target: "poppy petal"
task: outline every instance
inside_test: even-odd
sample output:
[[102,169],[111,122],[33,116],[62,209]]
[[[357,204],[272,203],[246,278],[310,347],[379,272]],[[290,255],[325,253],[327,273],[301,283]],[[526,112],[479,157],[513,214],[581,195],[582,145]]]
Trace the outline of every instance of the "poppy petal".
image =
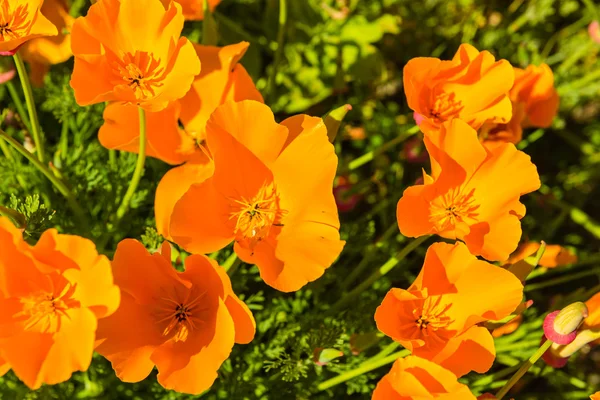
[[237,297],[232,288],[230,279],[223,267],[216,265],[215,268],[222,280],[225,291],[225,304],[229,312],[233,319],[235,327],[235,342],[239,344],[246,344],[251,342],[255,336],[256,328],[256,323],[252,313],[246,304]]
[[246,100],[237,103],[229,102],[218,107],[211,116],[207,124],[207,137],[211,151],[220,144],[215,143],[218,138],[224,136],[221,132],[226,132],[238,141],[241,145],[247,149],[264,164],[269,167],[274,163],[282,149],[288,137],[288,129],[284,126],[276,123],[271,108],[259,102],[251,100]]
[[170,169],[162,178],[157,187],[154,207],[158,233],[168,239],[171,239],[170,230],[171,218],[176,204],[190,188],[193,184],[200,183],[208,179],[213,175],[214,169],[214,164],[207,159],[205,163],[187,163],[181,166]]
[[217,377],[217,372],[221,365],[229,356],[235,341],[235,328],[234,323],[222,299],[219,299],[219,303],[214,324],[214,331],[203,334],[206,343],[197,354],[189,354],[185,343],[170,341],[161,346],[153,353],[152,358],[159,370],[158,379],[159,383],[167,389],[193,394],[199,394],[210,387]]
[[473,326],[461,335],[454,338],[449,341],[443,350],[438,353],[432,360],[453,373],[458,377],[460,377],[472,371],[483,373],[487,372],[493,364],[496,354],[493,338],[488,329],[478,326]]
[[119,379],[125,382],[138,382],[146,378],[154,367],[154,363],[151,359],[151,355],[156,348],[166,340],[158,328],[154,318],[148,311],[148,307],[137,303],[130,294],[123,292],[120,307],[116,313],[99,321],[97,335],[97,346],[96,351],[109,360]]

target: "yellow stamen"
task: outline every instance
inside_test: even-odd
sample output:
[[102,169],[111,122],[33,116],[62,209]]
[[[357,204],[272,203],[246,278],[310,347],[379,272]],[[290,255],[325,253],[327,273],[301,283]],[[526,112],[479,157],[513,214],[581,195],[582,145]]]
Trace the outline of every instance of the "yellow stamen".
[[280,220],[285,211],[279,208],[279,200],[275,189],[273,185],[264,185],[252,199],[241,198],[241,200],[235,199],[230,199],[233,210],[229,218],[236,220],[235,232],[238,241],[242,240],[249,241],[250,248],[254,248],[258,242],[267,237],[272,226],[276,225],[280,225]]
[[192,298],[188,297],[185,301],[178,301],[171,298],[163,298],[159,299],[169,304],[156,307],[160,312],[156,315],[160,318],[155,322],[158,324],[169,321],[163,331],[163,336],[171,336],[175,342],[185,342],[188,338],[190,333],[197,329],[204,322],[201,318],[201,313],[208,308],[199,307],[200,300],[204,297],[205,293],[201,293]]
[[464,107],[460,101],[455,99],[455,93],[445,93],[443,92],[438,94],[434,98],[432,107],[430,110],[430,115],[435,121],[440,123],[449,119],[453,117],[457,117]]
[[444,195],[437,198],[431,202],[430,215],[430,220],[435,226],[438,231],[452,230],[456,229],[456,226],[463,223],[470,224],[477,222],[478,210],[480,206],[475,204],[474,189],[464,195],[460,189],[453,189]]
[[13,10],[10,9],[9,1],[2,1],[0,8],[0,42],[17,39],[27,35],[30,31],[33,22],[28,18],[28,10],[26,5],[19,5]]
[[119,61],[115,63],[114,70],[116,77],[114,84],[119,85],[125,84],[130,87],[134,92],[137,99],[142,100],[156,96],[156,89],[163,86],[163,77],[165,69],[160,67],[160,60],[154,59],[152,53],[137,51],[133,54],[129,53],[124,54]]

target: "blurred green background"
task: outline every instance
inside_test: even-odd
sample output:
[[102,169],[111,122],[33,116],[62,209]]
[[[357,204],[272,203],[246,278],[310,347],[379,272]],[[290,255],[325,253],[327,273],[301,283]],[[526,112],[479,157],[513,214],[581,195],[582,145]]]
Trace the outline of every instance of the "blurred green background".
[[[421,267],[425,246],[421,247],[342,312],[327,313],[327,309],[343,294],[404,248],[408,240],[399,234],[394,212],[404,189],[413,184],[427,165],[419,155],[423,148],[402,89],[402,68],[412,57],[429,56],[450,59],[460,44],[467,42],[519,67],[546,62],[552,69],[561,99],[560,112],[550,129],[528,130],[518,147],[530,154],[541,175],[543,189],[524,199],[528,212],[523,221],[523,238],[567,246],[580,257],[578,264],[535,275],[526,291],[535,304],[525,313],[525,321],[516,333],[497,340],[498,358],[488,375],[469,374],[462,379],[476,394],[496,390],[539,345],[543,313],[574,300],[583,300],[600,290],[600,118],[600,45],[589,37],[587,26],[600,18],[600,6],[591,0],[471,0],[449,1],[427,0],[288,0],[288,19],[284,33],[285,42],[276,71],[279,0],[223,0],[215,12],[220,46],[245,40],[252,44],[242,61],[280,120],[296,112],[322,116],[335,107],[350,103],[353,107],[334,142],[340,159],[338,175],[351,185],[350,193],[359,200],[354,209],[341,213],[342,235],[348,243],[340,258],[320,280],[291,295],[277,292],[260,281],[256,267],[242,266],[232,278],[235,290],[254,310],[258,328],[256,339],[249,345],[235,347],[212,389],[200,397],[167,392],[157,384],[154,374],[139,384],[121,384],[107,362],[97,355],[89,372],[75,374],[70,382],[30,392],[10,373],[0,379],[0,399],[292,399],[369,399],[375,384],[391,367],[387,365],[320,392],[319,383],[357,367],[371,357],[396,351],[388,338],[377,336],[373,314],[389,287],[407,287]],[[78,108],[68,83],[73,61],[53,67],[44,87],[35,94],[53,164],[71,184],[80,201],[93,217],[85,232],[78,232],[70,210],[41,174],[15,153],[12,158],[0,157],[0,204],[20,211],[28,217],[27,237],[34,241],[48,227],[99,239],[107,219],[119,205],[115,202],[126,190],[135,165],[136,155],[110,153],[96,141],[104,105]],[[586,399],[600,387],[600,350],[588,348],[574,356],[563,370],[557,371],[540,363],[517,385],[516,399]],[[154,230],[153,203],[155,187],[169,166],[157,160],[148,160],[145,175],[122,230],[99,248],[109,257],[122,237],[140,238],[150,248],[157,248],[161,240]],[[26,138],[5,85],[0,85],[1,128],[25,142]],[[339,349],[344,355],[322,367],[315,364],[314,350],[320,348]],[[195,42],[202,40],[202,22],[188,22],[183,33]],[[85,14],[89,3],[75,0],[74,15]],[[227,248],[217,255],[222,263],[232,251]],[[350,350],[364,342],[371,346],[357,353]],[[358,265],[363,272],[347,277]]]

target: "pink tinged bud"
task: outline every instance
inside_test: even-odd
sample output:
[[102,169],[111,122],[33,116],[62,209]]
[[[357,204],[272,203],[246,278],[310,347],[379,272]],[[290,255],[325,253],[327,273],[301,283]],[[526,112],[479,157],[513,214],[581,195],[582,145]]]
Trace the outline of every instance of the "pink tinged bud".
[[416,112],[413,113],[413,117],[415,121],[415,122],[419,127],[420,125],[425,118],[425,117],[420,114]]
[[326,365],[333,360],[343,356],[345,354],[341,351],[336,349],[328,349],[318,348],[314,350],[313,357],[314,362],[318,365],[322,366]]
[[0,75],[0,84],[6,83],[7,82],[14,78],[16,71],[13,69],[10,70],[5,72],[1,72]]
[[584,320],[589,314],[588,310],[585,304],[581,302],[576,302],[560,310],[548,314],[544,321],[543,327],[545,336],[553,342],[562,345],[566,345],[574,341],[577,335],[577,330]]
[[590,37],[594,42],[599,43],[600,43],[600,23],[597,21],[592,21],[588,27],[588,32]]
[[481,400],[490,400],[497,399],[497,397],[492,394],[488,393],[486,393],[481,395],[476,399]]
[[552,353],[556,356],[560,357],[567,358],[574,354],[576,352],[580,350],[585,346],[600,339],[600,329],[583,329],[578,331],[577,335],[574,341],[568,344],[555,347],[554,344],[551,348]]
[[334,197],[339,211],[342,212],[348,212],[354,209],[360,200],[361,199],[361,195],[357,193],[351,194],[347,194],[352,188],[352,184],[348,183],[346,179],[342,180],[340,178],[340,182],[333,190]]
[[[568,357],[564,358],[556,355],[552,352],[552,349],[548,349],[542,356],[543,361],[548,365],[552,367],[557,369],[562,368],[568,363]],[[540,345],[542,345],[547,339],[543,337]]]

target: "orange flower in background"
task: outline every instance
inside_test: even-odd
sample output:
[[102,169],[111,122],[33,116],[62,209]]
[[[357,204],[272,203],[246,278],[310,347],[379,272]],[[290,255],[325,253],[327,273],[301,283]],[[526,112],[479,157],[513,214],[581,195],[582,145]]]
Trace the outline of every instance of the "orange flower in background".
[[75,61],[71,84],[75,92],[75,97],[79,105],[88,105],[105,101],[137,105],[149,111],[159,111],[166,108],[170,103],[183,97],[188,91],[194,78],[200,71],[200,63],[192,45],[186,38],[180,36],[184,21],[180,5],[173,2],[165,9],[160,0],[100,0],[90,7],[87,16],[78,18],[73,25],[71,40]]
[[117,312],[100,323],[98,330],[98,352],[110,361],[118,377],[125,382],[137,382],[146,378],[156,365],[159,372],[158,381],[163,387],[185,393],[198,394],[209,388],[217,377],[217,370],[228,357],[235,343],[247,344],[253,339],[255,332],[255,321],[249,309],[233,292],[229,278],[224,269],[204,255],[192,255],[185,259],[185,272],[177,272],[171,265],[170,245],[165,242],[162,247],[162,254],[150,254],[141,243],[127,238],[118,245],[113,263],[114,276],[122,291],[121,305]]
[[[183,13],[186,20],[203,20],[204,18],[203,4],[204,0],[173,0],[182,6]],[[222,0],[208,0],[208,3],[210,11],[213,12],[216,7]],[[162,0],[163,4],[167,5],[172,0]]]
[[0,369],[3,373],[9,366],[20,379],[31,389],[38,389],[43,383],[54,384],[68,380],[73,372],[87,370],[91,362],[96,334],[97,321],[110,315],[118,308],[120,299],[119,290],[114,284],[109,259],[97,253],[95,246],[91,241],[76,236],[62,235],[51,229],[43,234],[36,246],[31,247],[23,241],[21,233],[6,218],[0,217]]
[[599,392],[595,392],[597,393],[591,395],[590,398],[592,400],[600,400],[600,390]]
[[44,37],[32,40],[26,43],[21,50],[22,55],[24,60],[30,63],[30,68],[31,82],[37,86],[42,86],[44,78],[49,69],[50,65],[58,64],[66,61],[72,56],[71,47],[70,31],[74,20],[69,14],[69,9],[66,0],[45,0],[41,9],[41,13],[49,19],[56,27],[58,31],[58,36]]
[[382,303],[376,310],[375,319],[379,330],[401,344],[415,355],[432,361],[460,376],[473,370],[483,374],[490,368],[495,358],[495,350],[492,336],[487,328],[477,325],[483,322],[502,319],[510,315],[521,303],[523,295],[523,285],[513,274],[504,269],[480,260],[473,256],[462,242],[457,244],[435,243],[428,248],[422,270],[415,281],[407,290],[394,288],[389,291]]
[[0,4],[0,55],[12,55],[26,42],[33,39],[45,36],[53,36],[58,34],[57,28],[39,11],[44,0],[3,0]]
[[559,103],[559,97],[554,85],[554,77],[551,69],[545,63],[539,66],[531,65],[525,69],[515,68],[515,81],[509,95],[512,103],[513,115],[510,121],[506,124],[500,124],[488,123],[482,129],[480,136],[487,141],[505,141],[517,143],[521,140],[523,128],[531,127],[546,128],[550,126],[558,111]]
[[584,321],[582,329],[589,329],[594,330],[599,333],[600,329],[600,293],[597,293],[587,301],[585,303],[589,311],[589,315]]
[[424,184],[412,186],[405,190],[397,206],[397,215],[400,231],[404,236],[415,237],[430,234],[436,234],[449,239],[459,239],[466,243],[471,253],[482,256],[489,260],[506,260],[516,248],[521,237],[520,219],[525,215],[525,206],[519,202],[520,196],[536,190],[541,186],[535,165],[531,163],[529,155],[517,150],[510,142],[488,150],[478,141],[477,132],[461,120],[455,119],[444,124],[440,131],[425,138],[425,144],[430,155],[432,166],[431,175],[424,174]]
[[403,74],[404,87],[409,107],[424,118],[419,126],[425,134],[439,130],[444,122],[456,118],[461,119],[477,130],[486,122],[507,123],[511,119],[512,109],[508,93],[514,83],[514,72],[509,62],[505,60],[496,61],[493,55],[486,51],[480,52],[469,44],[462,44],[452,60],[448,61],[427,57],[414,58],[406,64]]
[[[560,266],[569,265],[577,262],[578,258],[572,251],[559,245],[546,245],[546,248],[538,264],[539,265],[546,268],[554,268]],[[539,242],[525,242],[519,246],[506,262],[508,264],[514,264],[536,253],[541,245]]]
[[373,393],[372,400],[407,400],[434,399],[457,400],[472,400],[476,399],[467,386],[457,381],[457,377],[453,373],[430,361],[414,356],[409,356],[395,361],[389,373],[380,380]]
[[[148,155],[172,164],[180,164],[186,162],[206,162],[207,158],[198,145],[205,139],[205,128],[206,122],[216,107],[228,101],[255,100],[263,102],[262,97],[256,88],[251,78],[239,61],[245,53],[249,45],[246,41],[223,47],[193,45],[202,65],[202,71],[196,76],[189,92],[180,100],[160,112],[147,112]],[[134,105],[113,104],[107,106],[104,113],[105,124],[99,130],[99,140],[104,147],[138,153],[139,149],[139,121],[137,109]],[[179,127],[179,120],[183,124],[183,129]]]
[[177,192],[179,198],[155,204],[157,215],[165,216],[166,221],[158,222],[159,229],[165,225],[170,227],[169,235],[177,243],[192,253],[209,253],[220,249],[235,241],[234,250],[243,261],[257,265],[264,282],[281,291],[294,291],[320,277],[339,255],[344,245],[339,236],[339,220],[332,188],[337,166],[335,151],[328,139],[326,127],[321,119],[300,115],[289,118],[280,124],[276,123],[270,108],[256,101],[245,101],[236,103],[230,102],[217,108],[207,124],[207,148],[214,159],[205,166],[196,166],[184,180],[188,182],[196,177],[196,182],[183,193],[178,192],[182,187],[165,188],[161,190]]

